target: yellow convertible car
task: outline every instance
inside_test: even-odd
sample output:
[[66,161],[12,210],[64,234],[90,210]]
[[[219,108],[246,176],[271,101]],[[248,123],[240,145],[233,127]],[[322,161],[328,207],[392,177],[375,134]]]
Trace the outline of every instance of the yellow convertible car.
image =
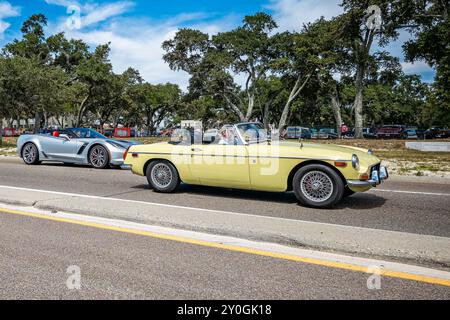
[[340,202],[343,197],[349,196],[356,192],[363,192],[375,187],[388,177],[387,169],[381,165],[380,160],[369,150],[353,147],[292,142],[273,141],[268,136],[260,123],[241,123],[224,126],[214,137],[209,136],[207,141],[203,139],[202,132],[179,129],[173,134],[170,142],[131,146],[124,155],[125,165],[129,165],[133,173],[142,176],[146,176],[151,187],[158,192],[174,192],[182,182],[188,184],[274,192],[284,192],[293,191],[301,204],[312,207],[323,208],[330,207]]

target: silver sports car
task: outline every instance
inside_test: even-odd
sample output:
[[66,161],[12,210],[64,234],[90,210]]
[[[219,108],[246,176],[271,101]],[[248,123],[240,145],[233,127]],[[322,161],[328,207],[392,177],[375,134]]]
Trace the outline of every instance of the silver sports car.
[[129,146],[139,144],[138,142],[124,141],[109,139],[101,134],[92,129],[80,128],[71,128],[59,131],[53,130],[48,130],[41,134],[23,135],[19,137],[17,144],[17,152],[26,164],[31,165],[39,164],[44,161],[62,162],[66,164],[79,164],[90,165],[94,168],[99,169],[103,169],[109,166],[121,166],[123,163],[123,155]]

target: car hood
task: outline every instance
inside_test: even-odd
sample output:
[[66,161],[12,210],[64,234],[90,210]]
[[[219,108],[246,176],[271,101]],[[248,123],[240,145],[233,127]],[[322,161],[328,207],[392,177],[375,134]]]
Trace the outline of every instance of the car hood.
[[367,149],[349,146],[329,144],[310,143],[290,142],[280,142],[280,156],[296,156],[315,159],[344,160],[348,161],[352,159],[352,155],[357,155],[361,161],[370,163],[379,162],[378,158],[369,154],[369,150]]

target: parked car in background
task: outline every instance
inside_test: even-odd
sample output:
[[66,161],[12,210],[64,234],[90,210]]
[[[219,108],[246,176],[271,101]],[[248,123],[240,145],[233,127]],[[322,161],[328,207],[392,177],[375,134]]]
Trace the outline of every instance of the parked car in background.
[[363,128],[363,135],[365,139],[376,139],[377,137],[377,128],[372,127],[370,128]]
[[[4,128],[1,133],[2,133],[3,136],[8,137],[16,137],[20,135],[19,131],[14,128]],[[1,118],[0,120],[1,122]]]
[[338,135],[336,129],[328,128],[322,128],[319,130],[318,137],[320,139],[337,139],[338,137]]
[[112,129],[107,129],[106,130],[105,129],[103,133],[106,137],[110,138],[113,137],[114,133],[114,130]]
[[406,127],[402,125],[386,125],[377,130],[377,138],[380,139],[406,139],[407,137]]
[[174,130],[172,129],[164,129],[160,131],[158,135],[158,136],[163,137],[170,137],[172,134]]
[[318,139],[319,130],[314,128],[311,128],[309,129],[311,134],[311,139]]
[[442,139],[449,138],[450,136],[450,131],[448,128],[432,127],[431,128],[427,130],[423,133],[423,137],[426,139]]
[[296,126],[292,126],[287,128],[287,133],[286,138],[289,139],[311,139],[312,135],[310,129],[305,127]]
[[407,139],[423,139],[424,137],[425,130],[417,128],[418,127],[408,127],[406,130],[407,135]]
[[207,129],[203,135],[203,142],[208,143],[214,143],[217,138],[219,134],[219,130],[217,129]]

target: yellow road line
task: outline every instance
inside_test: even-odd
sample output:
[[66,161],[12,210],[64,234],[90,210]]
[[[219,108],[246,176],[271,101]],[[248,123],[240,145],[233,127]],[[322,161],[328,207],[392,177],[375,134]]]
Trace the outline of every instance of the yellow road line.
[[[367,273],[373,273],[368,267],[319,259],[302,257],[293,255],[272,252],[242,247],[192,239],[176,236],[161,234],[152,232],[114,226],[110,226],[98,223],[82,221],[74,219],[54,217],[41,214],[5,209],[0,208],[0,212],[42,219],[96,228],[106,230],[155,238],[200,246],[256,255],[297,262],[353,271]],[[450,280],[395,271],[384,269],[380,269],[380,275],[395,278],[446,286],[450,286]]]

